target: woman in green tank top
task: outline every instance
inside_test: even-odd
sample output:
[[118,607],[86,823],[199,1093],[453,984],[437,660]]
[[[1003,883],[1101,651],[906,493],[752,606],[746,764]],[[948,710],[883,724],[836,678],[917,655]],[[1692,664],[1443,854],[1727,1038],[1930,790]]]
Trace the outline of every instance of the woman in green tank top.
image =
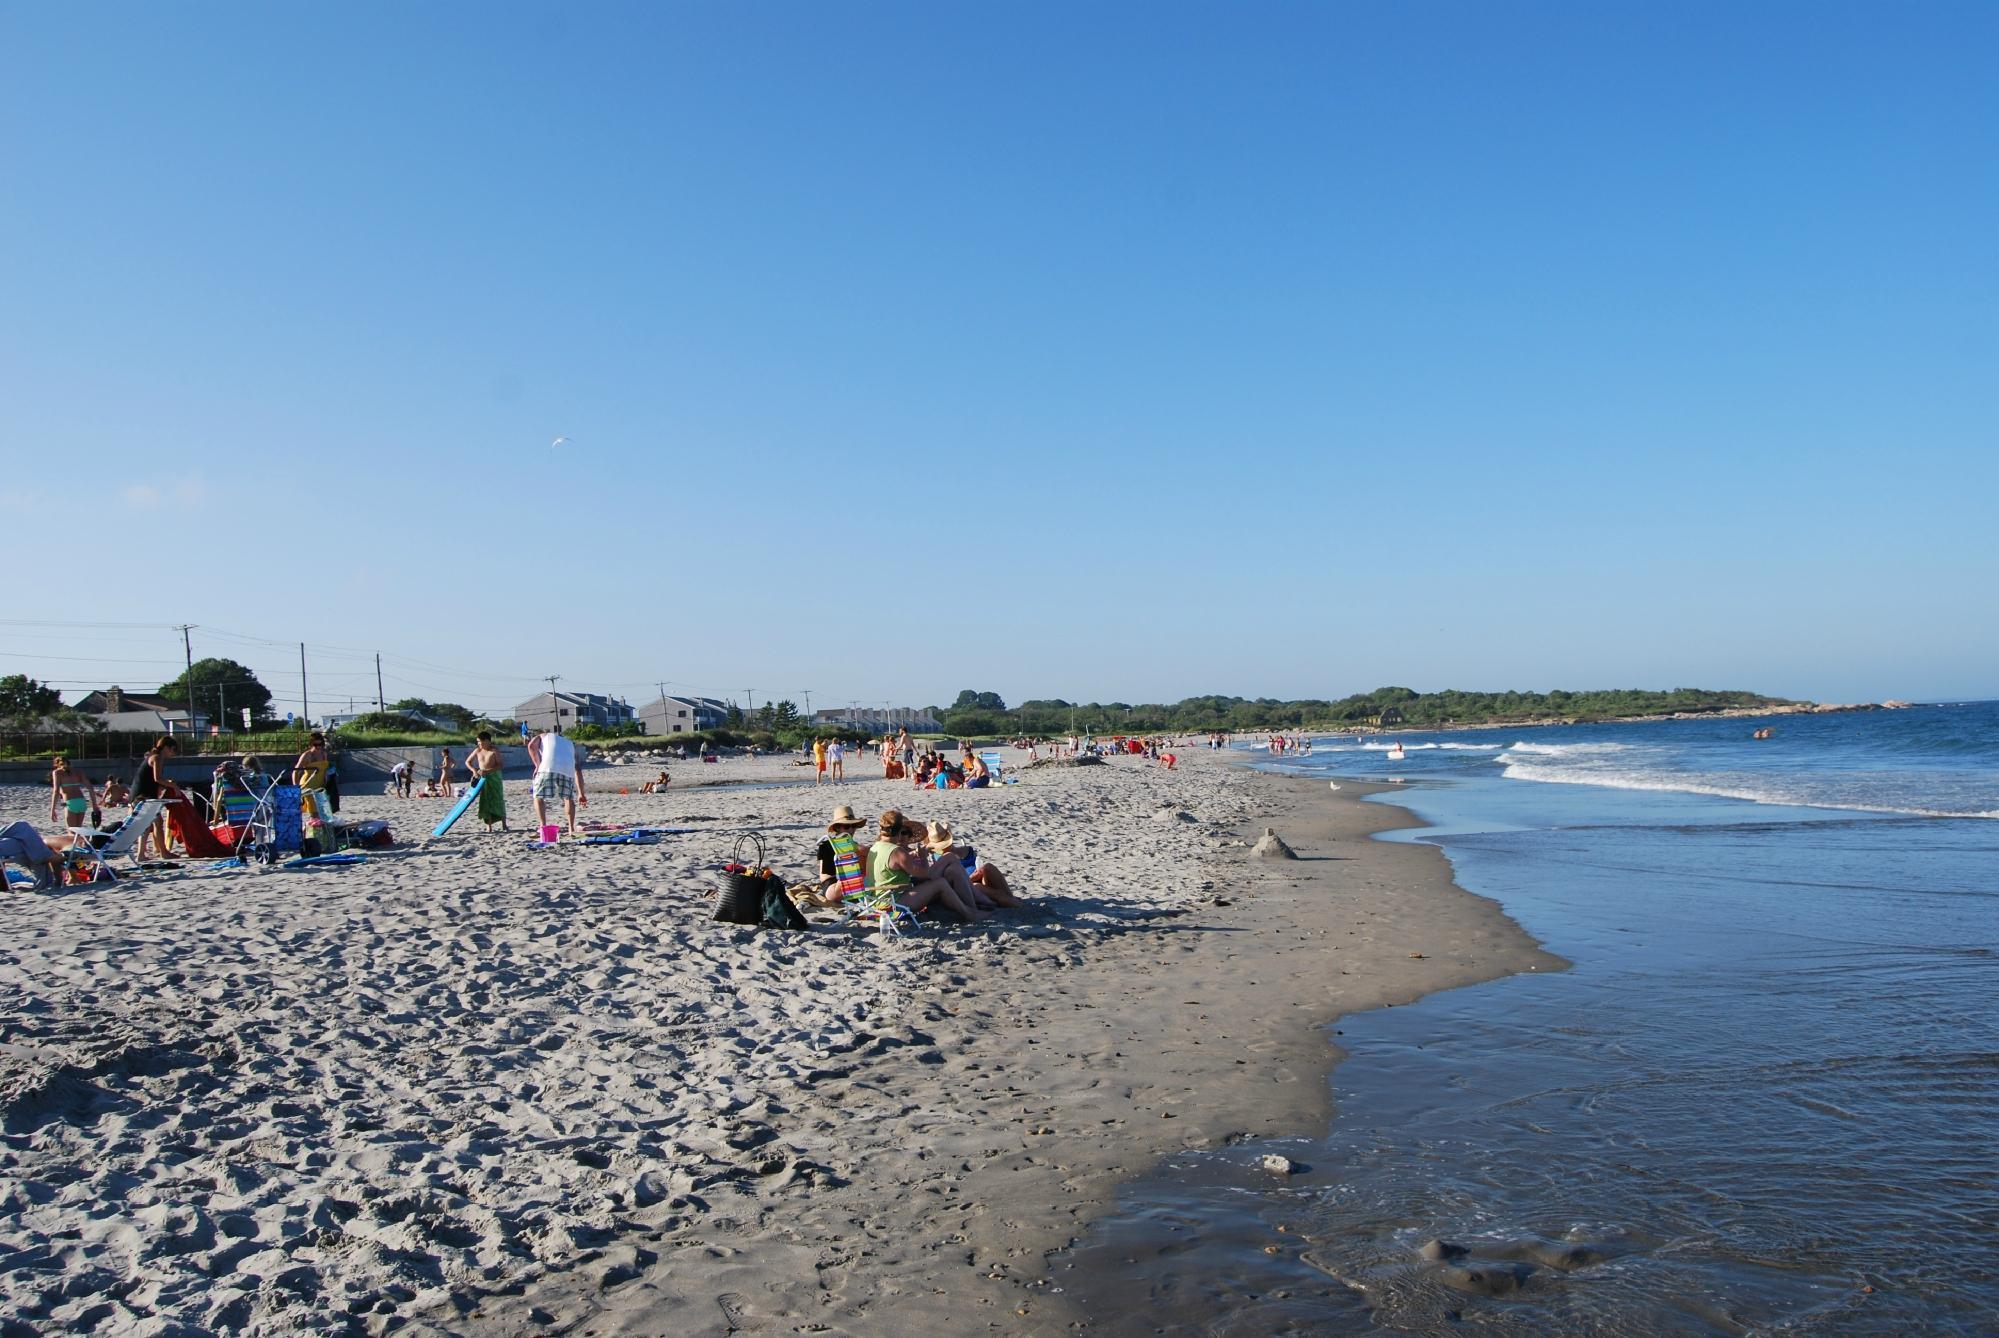
[[917,913],[937,901],[970,923],[987,918],[959,894],[948,881],[931,872],[910,847],[924,835],[924,829],[904,818],[899,809],[882,812],[878,825],[880,836],[867,855],[872,886],[889,889],[897,903]]

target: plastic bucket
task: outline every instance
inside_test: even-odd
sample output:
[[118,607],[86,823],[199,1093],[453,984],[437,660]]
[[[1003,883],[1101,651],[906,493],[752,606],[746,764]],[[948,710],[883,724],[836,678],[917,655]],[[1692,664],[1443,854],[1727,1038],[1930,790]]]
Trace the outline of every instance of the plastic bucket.
[[552,843],[558,841],[560,834],[560,827],[555,824],[546,824],[541,827],[541,838],[546,843]]

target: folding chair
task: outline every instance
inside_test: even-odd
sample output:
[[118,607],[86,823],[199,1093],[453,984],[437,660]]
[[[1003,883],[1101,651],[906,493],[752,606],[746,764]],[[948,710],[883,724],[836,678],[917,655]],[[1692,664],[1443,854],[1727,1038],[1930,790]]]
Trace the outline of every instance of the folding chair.
[[892,889],[877,886],[873,883],[870,863],[864,853],[862,865],[864,881],[861,891],[847,894],[842,904],[846,909],[849,924],[873,920],[882,943],[899,938],[904,931],[920,929],[920,923],[915,913],[895,901]]
[[[276,864],[279,853],[275,796],[279,787],[276,779],[268,776],[252,776],[246,773],[230,788],[221,792],[228,822],[234,834],[233,858],[246,864],[254,862]],[[257,780],[264,782],[260,793],[257,787]]]
[[[167,809],[167,801],[163,797],[142,801],[114,832],[77,829],[73,834],[73,843],[68,852],[74,862],[90,870],[93,880],[101,874],[116,877],[108,861],[127,857],[136,873],[142,869],[135,852],[142,838]],[[95,843],[95,837],[106,837],[102,845]]]

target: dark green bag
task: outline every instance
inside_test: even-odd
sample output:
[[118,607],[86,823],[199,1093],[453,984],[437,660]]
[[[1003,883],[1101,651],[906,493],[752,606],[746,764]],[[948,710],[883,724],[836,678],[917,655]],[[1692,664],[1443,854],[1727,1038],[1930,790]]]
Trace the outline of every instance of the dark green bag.
[[804,930],[810,928],[809,923],[792,902],[786,891],[784,880],[774,876],[767,880],[763,898],[762,929]]

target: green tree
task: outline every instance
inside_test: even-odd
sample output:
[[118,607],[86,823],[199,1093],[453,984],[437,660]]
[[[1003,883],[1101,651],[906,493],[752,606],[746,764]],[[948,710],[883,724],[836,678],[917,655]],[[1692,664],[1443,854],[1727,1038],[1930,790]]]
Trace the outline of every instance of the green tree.
[[403,713],[418,713],[445,721],[458,730],[469,731],[482,719],[479,714],[460,704],[449,702],[429,702],[420,698],[408,697],[389,704],[388,711]]
[[1008,720],[1004,715],[982,710],[966,710],[952,709],[945,714],[944,723],[949,733],[961,737],[994,736],[1012,733]]
[[967,689],[960,692],[949,710],[953,711],[972,710],[997,713],[1004,713],[1007,708],[999,694],[992,692],[984,692]]
[[64,710],[59,691],[24,675],[17,674],[0,677],[0,723],[10,730],[27,731],[39,728],[43,720],[56,715]]
[[190,669],[159,688],[158,695],[178,703],[187,700],[190,678],[194,687],[195,708],[199,712],[215,713],[219,705],[233,715],[242,708],[249,707],[255,720],[269,720],[272,695],[246,666],[226,658],[205,658],[194,662]]

